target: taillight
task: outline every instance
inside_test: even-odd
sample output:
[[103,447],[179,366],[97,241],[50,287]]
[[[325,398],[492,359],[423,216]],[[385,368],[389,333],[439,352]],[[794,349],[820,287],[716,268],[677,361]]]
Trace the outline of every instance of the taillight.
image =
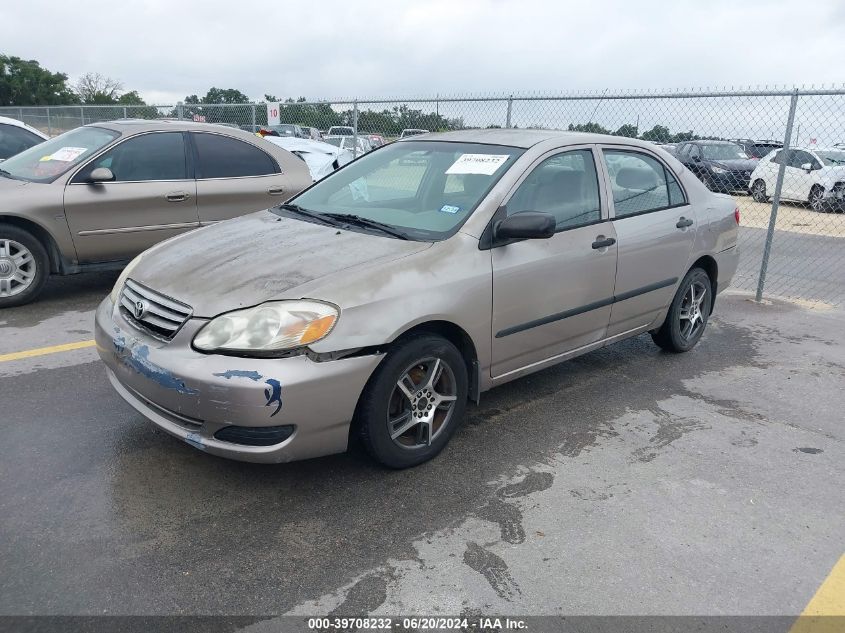
[[738,207],[736,207],[734,212],[734,216],[736,224],[739,225],[740,223],[740,211]]

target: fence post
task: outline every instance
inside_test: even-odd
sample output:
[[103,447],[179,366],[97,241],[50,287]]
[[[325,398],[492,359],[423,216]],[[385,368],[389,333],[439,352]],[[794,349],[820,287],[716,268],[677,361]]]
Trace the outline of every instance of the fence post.
[[357,151],[358,129],[358,102],[356,98],[353,103],[353,158],[357,158]]
[[251,107],[251,123],[252,127],[251,130],[254,134],[257,130],[256,129],[256,104],[252,102]]
[[506,123],[505,128],[512,128],[512,113],[513,95],[508,96],[507,105]]
[[84,115],[84,107],[82,106],[80,106],[80,111],[81,125],[83,125],[85,124]]
[[[772,199],[772,207],[767,232],[755,299],[759,303],[762,299],[763,291],[775,228],[781,195],[786,163],[782,161],[779,166],[775,189]],[[796,89],[791,97],[790,106],[785,134],[784,136],[783,151],[789,150],[798,98],[798,89]],[[784,158],[788,157],[783,153]]]
[[23,109],[21,108],[19,108],[19,117],[18,117],[21,122],[23,122]]
[[123,109],[123,118],[126,119],[127,117],[127,107],[124,106]]
[[176,113],[177,111],[177,118],[178,120],[182,120],[184,115],[183,108],[183,102],[177,102]]
[[51,121],[50,110],[49,105],[46,109],[47,124],[48,132],[48,136],[52,137],[52,130]]

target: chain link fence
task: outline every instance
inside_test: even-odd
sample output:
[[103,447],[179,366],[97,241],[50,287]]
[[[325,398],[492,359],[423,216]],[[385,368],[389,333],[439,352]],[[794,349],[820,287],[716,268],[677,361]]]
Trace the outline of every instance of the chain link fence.
[[[505,127],[574,130],[633,136],[666,145],[712,188],[724,189],[736,199],[743,220],[740,235],[741,261],[733,287],[765,295],[841,304],[845,301],[845,88],[798,90],[651,92],[602,92],[553,96],[511,95],[492,97],[439,97],[416,99],[364,99],[286,102],[279,104],[279,122],[326,133],[333,126],[351,126],[356,136],[392,141],[406,130],[440,131],[473,128]],[[217,123],[254,131],[267,126],[268,104],[179,104],[174,105],[14,107],[0,108],[0,115],[19,119],[53,136],[87,123],[128,118],[175,118]],[[732,140],[756,160],[770,151],[781,152],[753,162],[743,162],[732,146],[712,150],[699,146],[697,162],[693,162],[689,141],[698,140]],[[724,186],[725,171],[734,178],[733,186]]]

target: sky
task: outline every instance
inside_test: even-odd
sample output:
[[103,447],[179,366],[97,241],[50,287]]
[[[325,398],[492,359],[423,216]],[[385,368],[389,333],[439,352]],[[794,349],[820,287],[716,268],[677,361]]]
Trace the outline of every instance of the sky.
[[182,1],[57,2],[53,0],[6,0],[0,4],[0,53],[38,60],[47,69],[64,72],[73,80],[90,71],[120,80],[126,90],[137,90],[148,103],[174,103],[193,93],[201,96],[211,87],[236,88],[258,101],[268,92],[283,98],[306,96],[309,100],[366,97],[458,96],[488,94],[568,93],[575,91],[634,90],[845,84],[845,3],[841,0],[728,2],[719,0],[676,1],[456,0],[355,0],[281,1],[226,0]]

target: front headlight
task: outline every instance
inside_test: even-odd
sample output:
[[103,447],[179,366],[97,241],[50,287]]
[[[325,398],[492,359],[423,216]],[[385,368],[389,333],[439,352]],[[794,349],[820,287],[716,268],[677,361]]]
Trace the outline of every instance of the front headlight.
[[727,173],[728,170],[725,169],[721,167],[715,166],[711,166],[712,172],[720,174]]
[[334,305],[308,300],[269,302],[252,308],[223,314],[213,319],[198,332],[193,341],[194,347],[200,351],[267,352],[293,349],[319,341],[329,334],[338,319],[339,311]]
[[126,280],[136,266],[141,260],[144,253],[142,253],[134,258],[123,270],[119,276],[110,294],[110,297],[113,304],[117,303],[119,299],[121,291]]

